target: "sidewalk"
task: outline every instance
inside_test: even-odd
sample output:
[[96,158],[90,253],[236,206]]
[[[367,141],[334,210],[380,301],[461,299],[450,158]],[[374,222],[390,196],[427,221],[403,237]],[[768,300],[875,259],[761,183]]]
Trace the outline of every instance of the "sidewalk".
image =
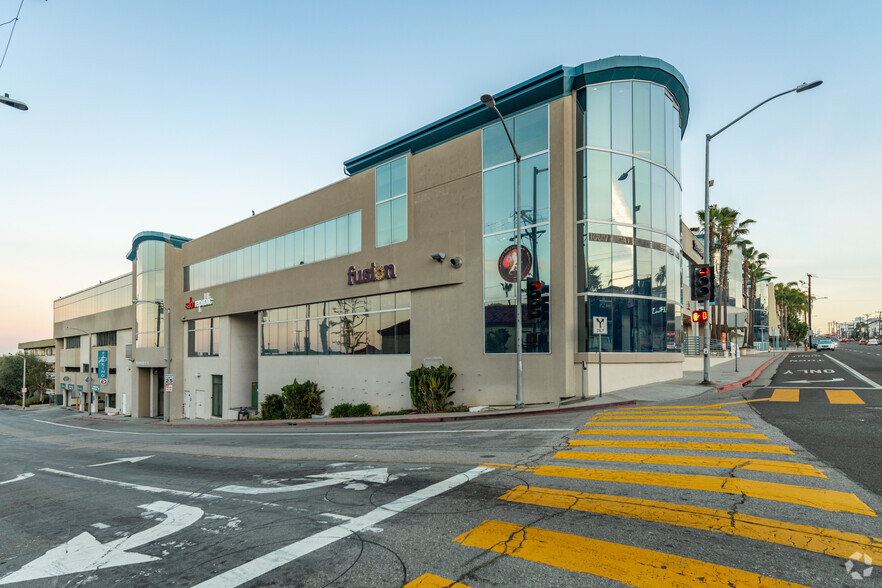
[[159,426],[187,426],[191,427],[222,426],[302,426],[325,425],[408,423],[456,421],[548,414],[591,410],[619,406],[630,406],[642,403],[669,402],[684,399],[715,390],[719,392],[744,385],[755,380],[769,379],[772,371],[765,371],[787,352],[758,353],[737,358],[737,372],[734,358],[712,366],[710,372],[711,383],[702,385],[703,371],[688,371],[679,379],[638,386],[584,399],[578,397],[560,402],[526,406],[519,409],[512,406],[496,406],[477,412],[423,414],[349,418],[325,418],[294,420],[255,420],[233,421],[178,420],[168,423],[155,419],[134,419],[127,417],[96,415],[85,417],[106,420],[122,420],[130,422],[144,422]]

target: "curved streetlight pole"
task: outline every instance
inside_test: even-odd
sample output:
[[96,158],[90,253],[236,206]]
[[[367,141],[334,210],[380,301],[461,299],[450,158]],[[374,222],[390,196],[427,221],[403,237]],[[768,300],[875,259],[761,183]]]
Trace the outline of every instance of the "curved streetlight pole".
[[26,111],[29,109],[25,103],[9,97],[9,93],[4,93],[0,98],[0,104],[4,104],[11,107],[15,108],[19,110]]
[[517,174],[516,197],[516,254],[517,264],[516,269],[517,273],[516,296],[516,397],[515,408],[523,408],[523,385],[522,348],[522,306],[521,293],[522,271],[522,233],[521,210],[521,157],[516,148],[503,117],[497,107],[493,95],[486,94],[481,96],[481,102],[495,113],[501,122],[516,159]]
[[[796,87],[773,96],[761,102],[714,133],[706,135],[705,187],[704,228],[704,263],[709,265],[711,261],[709,235],[709,189],[710,185],[709,172],[709,159],[710,143],[712,139],[766,103],[780,97],[793,92],[800,93],[818,87],[823,83],[820,79],[814,82],[801,84]],[[706,321],[704,327],[704,341],[703,384],[709,383],[710,359],[710,321]],[[703,307],[710,317],[710,302],[705,300]]]

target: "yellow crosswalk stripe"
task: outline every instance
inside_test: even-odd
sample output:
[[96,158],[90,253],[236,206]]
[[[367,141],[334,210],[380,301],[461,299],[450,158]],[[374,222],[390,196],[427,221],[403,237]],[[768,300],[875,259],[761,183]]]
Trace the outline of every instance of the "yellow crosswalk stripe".
[[828,399],[831,404],[865,404],[863,400],[852,390],[825,390]]
[[488,520],[453,540],[463,545],[480,548],[559,568],[616,580],[627,585],[640,587],[675,586],[685,587],[734,586],[795,587],[799,585],[728,567],[656,551],[532,527],[527,527],[506,522]]
[[523,486],[516,486],[499,498],[512,502],[610,515],[716,532],[788,546],[841,558],[850,558],[856,551],[866,554],[874,560],[882,560],[882,540],[854,533],[798,524],[709,508],[616,496]]
[[533,474],[538,475],[597,481],[612,482],[715,492],[730,494],[742,494],[748,497],[790,503],[835,512],[848,512],[876,517],[876,513],[853,494],[845,492],[754,480],[715,476],[646,472],[553,466],[537,466]]
[[757,433],[750,433],[691,431],[646,430],[640,429],[625,430],[619,429],[585,429],[577,432],[577,434],[582,435],[617,436],[654,436],[677,437],[695,437],[768,440],[767,436]]
[[568,446],[619,448],[666,449],[709,451],[717,451],[763,453],[783,454],[794,455],[793,451],[785,446],[748,443],[709,443],[666,441],[629,441],[607,440],[570,440]]
[[800,389],[775,389],[772,395],[769,399],[770,402],[799,402],[800,394]]
[[707,427],[730,428],[753,428],[751,425],[738,423],[694,422],[674,422],[666,421],[662,422],[648,421],[626,421],[622,422],[612,421],[594,421],[585,424],[590,427],[596,425],[605,426],[667,426],[690,427]]
[[727,421],[739,421],[740,419],[734,416],[716,416],[694,415],[683,416],[679,415],[659,415],[655,414],[647,415],[639,414],[641,415],[607,416],[597,416],[590,419],[592,421],[627,420],[637,420],[641,419],[648,420],[670,420],[674,421],[685,420]]
[[420,576],[409,583],[403,586],[403,588],[471,588],[468,586],[458,582],[454,582],[433,574],[428,573]]
[[590,461],[648,464],[730,469],[735,468],[746,470],[825,478],[823,472],[808,464],[752,458],[717,457],[707,456],[687,456],[652,454],[619,453],[574,451],[557,452],[552,458],[559,459],[572,459]]
[[720,410],[716,411],[711,410],[705,411],[680,411],[650,412],[633,409],[634,410],[620,411],[598,412],[597,415],[662,415],[693,415],[697,414],[718,415],[731,415],[731,411],[724,411]]

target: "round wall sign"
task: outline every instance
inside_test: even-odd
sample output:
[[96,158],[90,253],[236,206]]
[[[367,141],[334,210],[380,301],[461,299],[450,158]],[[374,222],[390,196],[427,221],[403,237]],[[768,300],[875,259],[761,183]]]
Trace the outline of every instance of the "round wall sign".
[[504,249],[498,260],[498,270],[499,274],[505,282],[514,283],[518,281],[518,265],[520,265],[520,280],[524,280],[531,274],[533,262],[532,255],[527,247],[521,244],[521,255],[522,263],[518,263],[518,256],[516,251],[517,245],[510,245]]

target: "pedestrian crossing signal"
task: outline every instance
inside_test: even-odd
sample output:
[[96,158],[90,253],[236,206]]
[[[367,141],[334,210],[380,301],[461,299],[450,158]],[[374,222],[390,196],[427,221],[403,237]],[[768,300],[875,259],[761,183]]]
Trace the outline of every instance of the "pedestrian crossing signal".
[[708,321],[708,311],[704,310],[697,310],[692,312],[692,323],[702,323]]

